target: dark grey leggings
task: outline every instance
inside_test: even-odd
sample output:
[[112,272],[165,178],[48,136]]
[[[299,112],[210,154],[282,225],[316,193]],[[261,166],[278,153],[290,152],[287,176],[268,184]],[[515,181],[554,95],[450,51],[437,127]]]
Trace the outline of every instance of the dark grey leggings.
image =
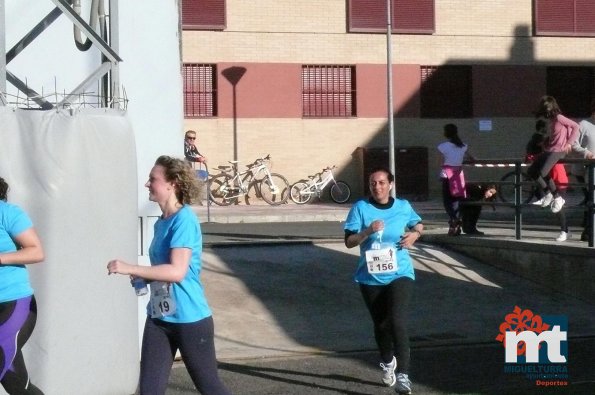
[[204,395],[231,395],[220,380],[218,374],[214,343],[214,327],[212,317],[208,317],[193,323],[170,323],[148,317],[145,324],[142,346],[140,381],[140,395],[160,395],[165,394],[170,373],[175,355],[179,349],[187,370],[194,384],[200,393]]
[[550,171],[558,161],[566,156],[566,152],[544,152],[538,156],[528,170],[528,175],[536,181],[539,187],[544,193],[548,190],[553,194],[557,194],[557,188],[554,182],[549,175]]
[[370,285],[360,284],[360,290],[373,321],[375,338],[383,363],[390,363],[394,355],[397,360],[397,372],[408,373],[410,360],[410,348],[407,324],[408,320],[408,309],[413,287],[413,281],[409,278],[399,278],[386,285]]

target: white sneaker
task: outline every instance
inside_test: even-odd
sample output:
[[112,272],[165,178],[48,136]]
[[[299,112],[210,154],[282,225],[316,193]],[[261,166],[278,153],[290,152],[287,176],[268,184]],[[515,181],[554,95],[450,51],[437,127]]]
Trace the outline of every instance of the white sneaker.
[[540,199],[530,203],[532,205],[536,205],[541,206],[543,203],[544,199],[543,197]]
[[549,206],[552,202],[553,198],[553,196],[551,192],[548,192],[541,200],[541,207],[545,207]]
[[386,385],[390,387],[392,387],[396,382],[395,370],[397,366],[397,362],[395,357],[394,356],[391,362],[392,363],[386,364],[384,363],[380,363],[380,366],[383,370],[382,382]]
[[561,210],[565,203],[565,200],[560,196],[559,196],[554,199],[551,205],[551,210],[553,213],[557,213]]
[[398,394],[411,394],[411,382],[408,377],[408,375],[404,373],[398,373],[397,376],[397,384],[395,390]]
[[562,231],[561,231],[559,235],[556,239],[557,242],[563,242],[570,238],[570,234],[566,232]]

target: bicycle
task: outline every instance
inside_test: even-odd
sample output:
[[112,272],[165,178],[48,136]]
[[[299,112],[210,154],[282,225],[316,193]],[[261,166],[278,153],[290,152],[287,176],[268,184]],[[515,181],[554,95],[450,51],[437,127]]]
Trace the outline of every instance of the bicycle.
[[248,195],[250,189],[254,186],[257,192],[257,196],[261,198],[267,203],[271,205],[279,205],[284,203],[288,200],[289,187],[289,183],[286,178],[277,173],[272,173],[266,164],[270,161],[270,154],[265,157],[258,158],[243,171],[238,170],[239,161],[228,161],[232,166],[217,166],[220,173],[213,176],[208,182],[208,192],[210,200],[220,206],[225,206],[233,204],[237,204],[239,197]]
[[315,194],[320,199],[322,192],[326,186],[332,183],[330,190],[330,197],[335,203],[342,204],[348,201],[351,195],[351,189],[348,184],[343,181],[335,180],[332,170],[336,168],[337,166],[327,167],[320,172],[312,176],[309,176],[309,180],[301,180],[295,183],[291,186],[290,193],[291,200],[298,204],[307,204],[313,197]]

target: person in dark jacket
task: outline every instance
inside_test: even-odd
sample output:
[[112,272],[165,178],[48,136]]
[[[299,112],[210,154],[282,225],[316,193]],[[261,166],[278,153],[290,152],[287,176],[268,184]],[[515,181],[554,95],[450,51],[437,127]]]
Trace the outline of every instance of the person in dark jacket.
[[466,185],[466,191],[467,197],[461,206],[460,210],[462,218],[462,229],[463,233],[471,235],[484,235],[484,232],[479,231],[477,228],[477,223],[482,210],[482,204],[465,204],[465,202],[485,202],[494,200],[497,192],[495,184],[486,184],[470,183]]

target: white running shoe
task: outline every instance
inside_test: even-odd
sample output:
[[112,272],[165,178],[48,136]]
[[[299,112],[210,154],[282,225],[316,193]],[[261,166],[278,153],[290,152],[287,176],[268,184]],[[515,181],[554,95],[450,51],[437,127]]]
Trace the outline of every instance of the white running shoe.
[[542,198],[541,207],[545,207],[544,208],[548,206],[552,203],[553,197],[552,193],[550,192],[549,192]]
[[551,204],[551,210],[553,213],[557,213],[561,210],[565,203],[565,200],[560,196],[559,196],[555,198]]
[[532,205],[542,206],[544,199],[543,197],[540,199],[530,203]]
[[561,231],[559,235],[556,239],[557,242],[563,242],[570,238],[570,233],[562,231]]
[[382,382],[387,386],[392,387],[396,382],[395,370],[397,366],[397,362],[395,357],[394,356],[390,364],[380,363],[380,366],[383,370]]
[[401,394],[411,394],[411,382],[408,377],[408,374],[403,373],[399,373],[398,372],[396,381],[397,381],[396,387],[395,389],[396,393]]

